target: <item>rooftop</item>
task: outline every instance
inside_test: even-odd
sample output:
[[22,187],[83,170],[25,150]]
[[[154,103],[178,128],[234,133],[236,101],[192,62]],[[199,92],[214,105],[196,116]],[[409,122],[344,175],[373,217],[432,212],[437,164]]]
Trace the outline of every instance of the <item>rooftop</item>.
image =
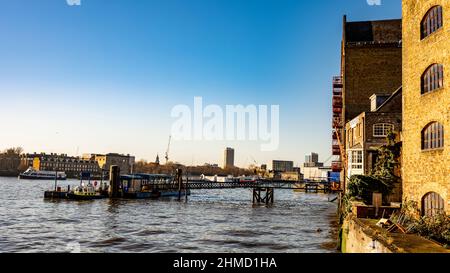
[[346,43],[380,43],[378,44],[387,43],[400,43],[402,39],[402,20],[400,19],[385,20],[375,21],[367,21],[347,22],[344,16],[344,23],[345,39]]

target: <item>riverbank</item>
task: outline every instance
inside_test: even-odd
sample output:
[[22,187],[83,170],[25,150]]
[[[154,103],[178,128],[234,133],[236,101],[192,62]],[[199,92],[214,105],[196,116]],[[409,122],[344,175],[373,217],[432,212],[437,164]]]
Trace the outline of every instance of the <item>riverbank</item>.
[[389,232],[375,224],[379,221],[375,219],[366,219],[358,218],[351,212],[346,218],[342,226],[341,249],[343,253],[450,253],[450,250],[446,249],[441,245],[427,239],[414,234],[406,234]]

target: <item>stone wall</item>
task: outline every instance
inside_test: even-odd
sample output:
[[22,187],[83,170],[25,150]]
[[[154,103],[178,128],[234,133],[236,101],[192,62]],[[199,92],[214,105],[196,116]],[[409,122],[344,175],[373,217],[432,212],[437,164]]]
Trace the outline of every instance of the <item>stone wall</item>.
[[398,232],[394,233],[390,233],[382,228],[376,226],[377,220],[365,219],[356,218],[353,214],[349,214],[345,220],[342,228],[342,235],[341,250],[345,253],[446,253],[450,253],[450,250],[446,249],[442,246],[425,238],[412,234],[403,234]]
[[343,230],[345,241],[343,247],[342,252],[347,253],[394,253],[393,249],[389,248],[387,243],[381,242],[376,239],[376,234],[372,231],[359,222],[357,218],[351,216],[345,221]]
[[[445,210],[450,213],[450,111],[450,0],[422,0],[418,1],[408,0],[403,0],[403,110],[403,168],[402,172],[404,199],[408,201],[415,201],[421,208],[421,202],[424,195],[430,192],[437,192],[445,201]],[[440,122],[444,127],[444,149],[429,151],[421,151],[421,132],[426,125],[435,121]],[[421,96],[421,76],[428,67],[436,62],[444,65],[444,88],[425,94]],[[422,19],[428,10],[437,5],[443,6],[444,26],[421,41],[420,27]]]

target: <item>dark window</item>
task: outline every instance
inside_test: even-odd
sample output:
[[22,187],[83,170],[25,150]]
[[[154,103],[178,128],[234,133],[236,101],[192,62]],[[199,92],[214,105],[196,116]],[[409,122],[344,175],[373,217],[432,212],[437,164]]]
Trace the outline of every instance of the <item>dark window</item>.
[[433,64],[426,70],[422,76],[422,88],[421,93],[424,94],[443,87],[444,83],[444,74],[443,65],[441,64]]
[[431,192],[427,194],[422,198],[422,214],[423,216],[432,217],[437,216],[440,214],[444,213],[445,202],[443,198],[438,194],[434,192]]
[[425,150],[441,148],[445,147],[444,146],[444,129],[443,125],[437,122],[433,122],[426,126],[422,132],[422,149]]
[[443,10],[441,6],[436,6],[432,8],[431,8],[424,17],[421,24],[421,38],[423,39],[425,38],[439,29],[443,26]]

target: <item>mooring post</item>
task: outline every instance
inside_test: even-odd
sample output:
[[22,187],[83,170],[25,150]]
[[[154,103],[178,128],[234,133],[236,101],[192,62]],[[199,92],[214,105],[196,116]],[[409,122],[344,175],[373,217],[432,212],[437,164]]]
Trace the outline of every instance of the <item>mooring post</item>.
[[177,169],[177,173],[178,185],[178,201],[181,201],[181,197],[182,183],[182,171],[181,169]]
[[110,178],[109,197],[111,198],[115,198],[119,197],[119,192],[120,174],[120,170],[119,166],[116,166],[114,165],[110,167]]
[[185,193],[185,200],[187,203],[188,199],[188,190],[189,178],[187,174],[186,178]]

